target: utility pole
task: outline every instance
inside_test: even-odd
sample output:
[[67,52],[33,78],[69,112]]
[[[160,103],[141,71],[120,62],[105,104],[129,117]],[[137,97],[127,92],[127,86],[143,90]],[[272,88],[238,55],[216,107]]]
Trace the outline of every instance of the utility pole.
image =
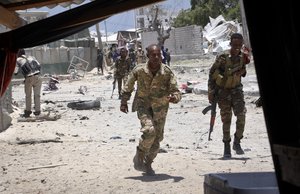
[[251,47],[249,35],[247,23],[244,9],[244,4],[242,0],[239,0],[240,9],[241,13],[242,24],[243,36],[245,44],[245,46],[251,49]]
[[98,22],[96,25],[96,30],[98,41],[98,48],[101,50],[103,50],[103,46],[101,36],[102,38],[100,30],[100,26]]
[[104,20],[105,29],[106,41],[106,45],[108,40],[107,35],[107,31],[106,20]]
[[138,47],[137,43],[138,44],[137,38],[138,39],[137,24],[136,10],[137,12],[139,10],[137,10],[138,9],[134,10],[134,14],[135,28],[136,39],[135,42],[135,46],[134,50],[136,51]]

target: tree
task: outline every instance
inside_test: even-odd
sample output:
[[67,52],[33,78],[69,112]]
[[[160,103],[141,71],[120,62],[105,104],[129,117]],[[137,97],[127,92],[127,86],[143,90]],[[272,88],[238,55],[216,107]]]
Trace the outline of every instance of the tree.
[[194,24],[193,19],[193,13],[189,10],[182,10],[175,19],[175,21],[173,18],[173,21],[172,26],[176,27],[180,27],[192,25]]
[[239,0],[191,0],[191,9],[182,11],[179,14],[174,20],[172,25],[175,27],[180,27],[190,25],[196,25],[205,26],[208,22],[209,24],[209,17],[211,17],[215,18],[220,15],[224,15],[222,16],[227,20],[231,20],[238,19],[236,20],[240,22],[241,20],[241,16],[239,4]]
[[[163,24],[163,20],[160,18],[165,14],[161,8],[157,5],[153,5],[149,10],[148,15],[149,24],[148,29],[150,31],[156,31],[158,35],[157,40],[158,40],[158,44],[160,47],[164,45],[165,40],[167,40],[170,36],[171,27],[170,27],[165,31]],[[166,18],[165,21],[167,21]]]

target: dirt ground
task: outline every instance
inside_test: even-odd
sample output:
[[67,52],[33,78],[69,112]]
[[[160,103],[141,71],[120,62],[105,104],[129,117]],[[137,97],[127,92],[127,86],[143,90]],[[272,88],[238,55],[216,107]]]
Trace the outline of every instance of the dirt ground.
[[[259,96],[253,63],[248,66],[248,73],[243,82],[250,92],[245,92],[245,98],[247,110],[245,133],[241,144],[245,151],[245,155],[237,155],[233,152],[233,158],[225,161],[222,157],[223,153],[221,122],[218,110],[214,131],[212,135],[212,141],[208,141],[208,134],[210,115],[203,115],[201,112],[208,104],[205,88],[207,84],[208,70],[213,60],[212,56],[204,59],[179,61],[170,64],[177,77],[179,86],[193,80],[203,86],[197,93],[188,93],[183,95],[182,101],[177,104],[171,104],[167,118],[165,129],[165,137],[161,144],[161,152],[154,161],[153,167],[156,172],[156,176],[146,176],[142,173],[134,170],[132,160],[138,140],[141,134],[139,130],[139,122],[135,113],[130,112],[126,114],[119,111],[119,102],[116,89],[111,99],[112,89],[112,80],[106,70],[105,75],[97,75],[96,69],[85,74],[84,78],[77,81],[71,81],[67,79],[61,79],[58,85],[59,89],[53,92],[43,91],[41,98],[42,102],[43,114],[62,115],[57,121],[18,122],[19,114],[23,112],[25,99],[22,84],[13,86],[13,98],[16,103],[14,107],[12,126],[0,134],[0,193],[7,194],[25,193],[30,194],[84,194],[123,194],[127,193],[154,194],[204,194],[204,177],[210,173],[259,172],[274,171],[269,142],[262,108],[258,107],[253,103]],[[97,110],[74,110],[67,107],[67,103],[83,100],[94,100],[99,97],[101,101],[101,108]],[[83,94],[79,92],[80,86],[86,86],[87,90]],[[232,123],[232,135],[235,127],[235,116]]]

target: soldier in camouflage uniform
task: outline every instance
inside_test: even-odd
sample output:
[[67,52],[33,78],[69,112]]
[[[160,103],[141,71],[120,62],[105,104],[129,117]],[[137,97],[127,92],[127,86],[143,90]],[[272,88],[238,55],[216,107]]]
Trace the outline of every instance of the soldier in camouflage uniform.
[[128,113],[128,108],[127,103],[134,89],[135,82],[137,82],[138,91],[136,91],[137,115],[140,121],[142,134],[137,149],[136,154],[133,160],[135,169],[137,170],[146,172],[146,174],[151,175],[155,174],[154,170],[152,169],[151,164],[159,151],[160,143],[163,140],[164,128],[170,101],[172,103],[178,103],[181,99],[181,92],[178,90],[176,78],[174,74],[168,66],[162,64],[161,51],[159,45],[153,44],[148,47],[147,53],[149,59],[147,63],[148,64],[136,66],[129,75],[128,80],[122,90],[122,97],[120,109],[123,112]]
[[208,99],[211,104],[216,99],[220,110],[221,118],[223,125],[224,158],[231,158],[230,140],[231,142],[230,129],[232,117],[232,111],[236,117],[236,130],[234,135],[233,150],[235,150],[237,154],[244,154],[244,152],[240,145],[240,141],[243,137],[244,130],[245,124],[245,118],[246,110],[243,91],[243,86],[241,82],[241,77],[244,77],[246,74],[246,69],[245,65],[249,63],[250,61],[249,55],[246,53],[241,51],[243,44],[243,39],[242,35],[238,33],[232,34],[230,43],[231,49],[223,52],[215,58],[216,59],[209,72],[208,89]]
[[136,62],[137,64],[141,64],[146,62],[146,58],[144,54],[144,50],[143,52],[142,48],[138,48],[138,51],[136,53],[136,58],[137,58]]
[[131,60],[128,56],[128,52],[126,48],[121,48],[120,51],[120,55],[116,61],[114,67],[114,78],[117,82],[118,83],[118,87],[119,99],[121,99],[121,95],[122,83],[125,84],[127,80],[128,75],[130,70],[131,64]]

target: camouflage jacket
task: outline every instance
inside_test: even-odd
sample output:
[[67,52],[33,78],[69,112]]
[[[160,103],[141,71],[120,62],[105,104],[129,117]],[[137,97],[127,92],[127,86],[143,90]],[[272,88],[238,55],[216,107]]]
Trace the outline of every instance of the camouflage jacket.
[[114,76],[117,78],[123,78],[123,77],[128,75],[130,70],[131,64],[131,59],[127,57],[124,59],[123,59],[119,57],[116,61],[114,67]]
[[169,102],[167,98],[170,94],[175,96],[177,100],[173,103],[178,103],[181,99],[181,94],[178,88],[176,78],[174,74],[171,69],[167,66],[161,63],[161,67],[154,77],[148,68],[148,64],[143,64],[135,67],[130,73],[127,81],[122,90],[122,98],[121,103],[127,103],[134,89],[135,82],[137,82],[137,88],[138,88],[136,92],[137,104],[143,103],[143,105],[152,107],[152,108],[164,106],[168,106]]
[[[246,67],[245,65],[250,62],[246,59],[247,56],[241,52],[238,56],[234,57],[230,55],[230,50],[228,50],[221,53],[221,54],[217,56],[215,61],[210,69],[209,73],[208,86],[208,90],[210,91],[215,89],[216,87],[220,88],[231,89],[235,88],[241,85],[241,76],[245,77],[246,73]],[[245,72],[242,74],[237,74],[238,71]]]

